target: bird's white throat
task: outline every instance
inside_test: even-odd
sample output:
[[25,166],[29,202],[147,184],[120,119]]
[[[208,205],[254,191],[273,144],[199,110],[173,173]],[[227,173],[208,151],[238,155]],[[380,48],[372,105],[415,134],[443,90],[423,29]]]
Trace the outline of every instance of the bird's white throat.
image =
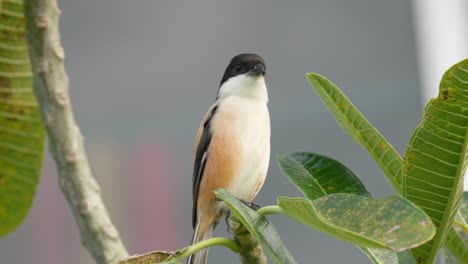
[[231,78],[222,84],[219,90],[218,95],[218,99],[222,99],[226,98],[230,96],[237,96],[254,98],[268,102],[268,94],[266,86],[264,76],[250,76],[246,73]]

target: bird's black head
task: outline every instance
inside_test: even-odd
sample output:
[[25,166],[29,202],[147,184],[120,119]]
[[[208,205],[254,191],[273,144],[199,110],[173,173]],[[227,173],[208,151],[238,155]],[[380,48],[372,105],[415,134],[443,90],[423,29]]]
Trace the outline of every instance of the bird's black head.
[[256,54],[248,53],[243,53],[245,54],[240,54],[232,58],[228,66],[225,71],[222,79],[220,83],[220,86],[225,82],[231,78],[242,74],[246,74],[253,76],[261,76],[265,75],[266,66],[263,58]]

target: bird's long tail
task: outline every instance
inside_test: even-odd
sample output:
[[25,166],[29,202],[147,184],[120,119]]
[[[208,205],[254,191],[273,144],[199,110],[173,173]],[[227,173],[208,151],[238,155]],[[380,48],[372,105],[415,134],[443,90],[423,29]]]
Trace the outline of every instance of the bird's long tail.
[[[211,238],[212,236],[213,228],[214,228],[213,224],[210,224],[204,234],[199,233],[200,222],[198,220],[194,231],[194,232],[192,240],[192,245],[200,241]],[[206,264],[208,252],[208,249],[204,249],[194,254],[189,257],[186,263],[189,264]]]

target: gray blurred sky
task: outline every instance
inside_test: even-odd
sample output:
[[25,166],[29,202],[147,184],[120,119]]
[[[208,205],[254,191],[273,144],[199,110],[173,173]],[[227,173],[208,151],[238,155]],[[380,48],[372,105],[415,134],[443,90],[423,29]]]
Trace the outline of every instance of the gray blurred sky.
[[[176,162],[178,197],[174,204],[179,212],[184,235],[178,245],[184,246],[191,237],[191,160],[194,133],[203,115],[214,100],[222,73],[230,58],[240,52],[255,52],[263,56],[267,63],[272,129],[272,155],[302,150],[316,152],[333,157],[350,167],[376,197],[392,194],[383,174],[367,153],[341,130],[306,81],[304,73],[312,71],[325,75],[346,93],[352,101],[397,149],[402,154],[413,129],[419,121],[421,113],[418,73],[409,1],[337,0],[315,1],[188,1],[60,0],[62,10],[61,29],[75,112],[89,151],[103,142],[124,149],[147,140],[162,142],[169,148]],[[276,225],[284,242],[300,263],[368,263],[367,258],[353,246],[309,229],[282,217],[273,216],[272,221]],[[272,204],[279,195],[300,195],[279,171],[276,162],[272,159],[268,179],[256,201],[262,205]],[[27,235],[22,228],[0,243],[0,254],[11,258],[10,263],[21,263],[17,255],[2,249],[3,245],[14,243],[21,245],[22,237]],[[227,250],[217,248],[210,251],[210,263],[238,263],[238,258]],[[115,193],[103,185],[104,195],[110,200]],[[146,249],[130,247],[132,253],[141,253],[152,246],[148,244]],[[221,225],[217,234],[224,235],[225,227]]]

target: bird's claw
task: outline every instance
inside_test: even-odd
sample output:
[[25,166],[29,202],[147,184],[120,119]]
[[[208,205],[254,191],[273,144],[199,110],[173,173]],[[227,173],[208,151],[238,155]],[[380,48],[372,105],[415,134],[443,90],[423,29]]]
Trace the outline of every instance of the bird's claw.
[[[247,200],[239,199],[241,202],[250,208],[255,211],[258,211],[261,207],[258,205],[254,203],[246,201]],[[225,217],[225,221],[227,226],[227,231],[230,235],[231,234],[231,230],[230,228],[229,221],[231,213],[231,210],[227,210],[226,213]]]
[[231,231],[229,223],[229,219],[231,214],[231,210],[227,210],[226,213],[225,220],[227,227],[227,231],[230,235],[231,233]]

